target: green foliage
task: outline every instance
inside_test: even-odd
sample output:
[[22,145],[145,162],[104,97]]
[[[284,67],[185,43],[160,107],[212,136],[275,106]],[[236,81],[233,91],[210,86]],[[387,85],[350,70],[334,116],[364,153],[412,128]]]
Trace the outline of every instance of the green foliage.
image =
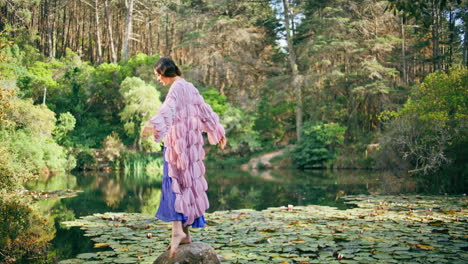
[[59,61],[45,62],[37,61],[29,67],[27,72],[20,72],[17,78],[17,86],[21,89],[21,94],[26,97],[31,98],[37,103],[42,102],[45,90],[47,90],[46,97],[52,96],[56,96],[59,92],[59,85],[57,81],[57,75],[63,66],[63,64]]
[[412,93],[410,98],[400,112],[400,115],[415,113],[419,119],[427,121],[435,122],[443,126],[449,126],[453,128],[460,125],[468,119],[468,91],[467,87],[468,79],[468,68],[461,66],[449,69],[448,73],[442,72],[436,72],[427,76],[422,84],[416,87]]
[[[97,148],[104,139],[114,131],[119,134],[125,144],[135,143],[138,139],[139,119],[149,118],[148,116],[142,117],[150,107],[151,100],[159,102],[157,91],[151,85],[145,84],[142,80],[149,82],[153,80],[152,65],[159,56],[148,56],[141,53],[120,64],[104,63],[95,67],[84,62],[73,52],[67,50],[66,56],[59,59],[62,63],[58,81],[61,93],[54,96],[48,96],[48,103],[56,112],[70,112],[76,119],[76,128],[68,136],[74,146],[88,148],[88,147]],[[158,107],[157,102],[152,107]],[[129,80],[123,82],[127,76]],[[142,108],[137,105],[143,103]],[[140,81],[134,81],[136,77]],[[121,84],[125,85],[122,89]]]
[[[146,153],[137,152],[123,151],[119,159],[115,164],[116,168],[122,171],[126,174],[130,174],[139,175],[146,173],[147,168],[150,163],[156,160],[161,158],[161,154],[159,153],[150,154]],[[150,170],[152,165],[154,170],[155,163],[150,166]],[[151,171],[154,172],[156,171]]]
[[30,170],[15,160],[15,155],[8,152],[8,149],[2,146],[0,149],[0,190],[14,190],[21,189],[23,184],[30,180],[34,179],[34,177]]
[[121,84],[119,91],[122,96],[125,106],[119,114],[124,124],[124,128],[127,134],[135,139],[134,143],[140,150],[139,141],[142,124],[150,119],[152,115],[154,115],[161,104],[159,98],[160,94],[153,86],[147,85],[144,81],[137,77],[127,77]]
[[[427,174],[436,172],[451,165],[460,169],[460,174],[465,172],[466,156],[462,154],[468,141],[468,105],[468,91],[465,86],[468,81],[468,70],[465,66],[449,69],[448,73],[438,72],[428,75],[420,85],[415,87],[404,108],[393,114],[396,118],[388,123],[382,144],[382,153],[392,153],[410,163],[411,171]],[[393,163],[399,163],[398,158]]]
[[111,135],[107,136],[103,142],[102,141],[103,154],[106,159],[110,161],[114,161],[120,157],[120,153],[124,150],[124,146],[121,141],[117,133],[113,132]]
[[76,123],[76,119],[74,117],[71,113],[67,112],[68,113],[64,113],[60,114],[60,116],[58,120],[58,124],[56,126],[54,131],[53,132],[56,142],[62,145],[70,146],[71,144],[70,140],[67,136],[68,132],[72,131],[74,128]]
[[161,150],[161,144],[164,144],[155,142],[153,137],[147,137],[141,139],[141,149],[142,151],[151,153],[158,152]]
[[304,123],[304,124],[301,142],[297,144],[295,148],[292,152],[293,159],[299,168],[314,167],[323,167],[327,161],[333,160],[337,154],[336,148],[343,144],[344,140],[344,135],[346,128],[335,123],[309,122]]
[[400,32],[394,29],[395,18],[390,14],[385,12],[386,1],[366,0],[358,3],[354,1],[308,1],[303,5],[305,17],[298,26],[295,36],[295,46],[297,54],[297,62],[300,73],[304,77],[303,102],[314,102],[309,104],[304,103],[304,119],[328,122],[339,122],[346,125],[348,129],[345,137],[352,141],[360,138],[362,133],[380,130],[380,124],[377,116],[389,106],[391,102],[390,92],[399,73],[394,62],[395,50],[401,42]]
[[50,111],[46,106],[42,105],[34,105],[32,100],[22,100],[18,98],[11,98],[10,102],[12,106],[11,110],[9,114],[9,119],[15,123],[15,128],[23,130],[32,136],[42,136],[48,138],[50,138],[54,129],[56,120],[54,112]]
[[121,74],[126,77],[136,76],[143,80],[147,82],[154,80],[154,75],[153,66],[155,62],[159,60],[160,56],[158,55],[149,56],[143,53],[139,53],[134,56],[130,57],[127,61],[122,61],[118,64],[121,65]]
[[282,77],[275,80],[268,80],[268,89],[265,89],[264,93],[259,102],[256,110],[258,114],[255,120],[255,130],[259,131],[260,138],[262,141],[262,146],[272,145],[275,146],[288,139],[287,134],[294,130],[295,124],[294,125],[295,114],[294,109],[295,105],[288,97],[288,92],[281,88],[282,85],[286,86],[285,80]]
[[81,151],[76,155],[77,162],[76,167],[76,169],[82,170],[85,170],[93,168],[96,164],[96,161],[93,152],[89,149],[85,149]]
[[225,112],[227,107],[226,105],[227,101],[226,102],[227,99],[225,95],[220,95],[218,91],[217,90],[212,88],[203,92],[202,91],[202,95],[206,103],[207,103],[212,107],[213,111],[217,113],[219,116],[223,116]]
[[162,159],[155,159],[147,164],[145,170],[145,171],[149,178],[150,177],[158,180],[162,180],[163,174],[163,163]]
[[231,104],[226,102],[226,98],[224,95],[220,95],[214,88],[201,93],[204,99],[220,117],[220,121],[224,126],[228,140],[228,144],[231,148],[233,152],[245,153],[254,151],[260,149],[261,145],[259,139],[259,133],[254,130],[255,121],[256,117],[243,111],[241,108],[235,107]]
[[0,263],[43,263],[47,260],[44,252],[55,235],[54,223],[41,216],[30,206],[31,201],[17,194],[13,194],[0,190]]
[[21,131],[15,133],[15,137],[11,139],[9,145],[10,150],[17,158],[16,162],[20,163],[34,173],[40,173],[45,171],[43,170],[60,171],[72,170],[74,161],[67,156],[67,151],[49,138],[33,137]]
[[4,113],[0,121],[2,125],[0,128],[0,144],[2,165],[0,179],[0,189],[20,189],[22,184],[32,179],[34,175],[51,171],[67,171],[72,169],[75,164],[74,158],[62,147],[55,142],[52,137],[52,132],[55,128],[55,121],[54,113],[45,106],[41,105],[33,105],[32,100],[22,100],[7,92],[2,89],[2,109]]
[[228,139],[228,143],[231,147],[234,152],[244,153],[251,152],[258,150],[262,147],[259,138],[259,132],[254,130],[255,120],[255,116],[246,113],[239,108],[234,107],[228,103],[226,106],[227,109],[221,119],[221,123],[224,125],[227,135]]

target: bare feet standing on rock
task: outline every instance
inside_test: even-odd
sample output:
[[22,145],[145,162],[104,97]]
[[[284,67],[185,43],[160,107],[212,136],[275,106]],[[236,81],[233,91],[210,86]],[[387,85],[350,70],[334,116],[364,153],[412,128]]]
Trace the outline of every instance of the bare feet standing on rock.
[[168,248],[169,250],[170,248],[170,258],[173,258],[180,244],[187,244],[192,242],[188,228],[189,227],[182,227],[182,222],[180,221],[173,221],[172,224],[172,231],[171,242]]

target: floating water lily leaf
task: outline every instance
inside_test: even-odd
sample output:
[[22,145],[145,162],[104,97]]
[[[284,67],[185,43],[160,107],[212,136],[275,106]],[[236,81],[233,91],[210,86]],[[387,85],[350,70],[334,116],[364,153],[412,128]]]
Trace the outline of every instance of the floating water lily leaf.
[[100,248],[107,247],[110,245],[106,243],[96,243],[95,245],[94,243],[94,248]]
[[77,258],[82,259],[92,259],[97,257],[97,254],[95,253],[84,253],[77,255]]
[[66,259],[68,260],[63,260],[57,263],[62,264],[72,264],[83,263],[83,260],[79,259]]
[[114,263],[125,264],[131,263],[135,263],[139,262],[138,258],[119,258],[115,260]]

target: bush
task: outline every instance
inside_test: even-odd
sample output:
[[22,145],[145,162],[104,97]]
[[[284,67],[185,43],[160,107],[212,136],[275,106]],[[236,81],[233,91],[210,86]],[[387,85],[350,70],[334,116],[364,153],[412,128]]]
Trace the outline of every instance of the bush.
[[319,122],[314,123],[310,122],[305,122],[303,128],[301,142],[297,144],[295,148],[292,152],[292,157],[298,168],[315,167],[324,167],[327,161],[333,160],[337,154],[336,148],[344,142],[344,133],[346,128],[334,123],[330,123],[326,124]]
[[110,161],[113,161],[119,158],[121,153],[125,148],[118,135],[116,132],[112,132],[112,134],[106,137],[104,141],[102,142],[103,152],[105,158]]
[[115,163],[115,168],[127,172],[136,172],[141,173],[146,172],[147,167],[149,163],[153,161],[162,158],[160,153],[149,154],[151,153],[134,152],[128,151],[123,151],[119,159]]
[[94,155],[92,151],[88,149],[84,150],[82,150],[82,151],[78,153],[76,159],[77,159],[76,164],[77,164],[76,168],[80,170],[86,170],[91,168],[95,166],[96,165],[96,161]]
[[145,171],[148,176],[155,179],[161,180],[163,176],[163,160],[161,159],[155,159],[147,164],[146,167]]
[[247,153],[256,151],[261,149],[261,145],[259,132],[254,130],[254,128],[256,117],[253,115],[247,113],[240,108],[226,102],[226,98],[224,95],[220,95],[215,89],[210,89],[202,93],[204,99],[220,117],[220,121],[223,125],[228,139],[227,143],[232,151],[245,156]]
[[[388,113],[395,118],[387,123],[385,133],[381,143],[382,147],[379,163],[387,164],[387,166],[392,167],[401,163],[407,163],[409,171],[430,174],[451,166],[457,166],[463,170],[466,163],[466,155],[463,155],[468,139],[468,108],[466,102],[468,102],[468,91],[465,86],[468,81],[468,69],[464,67],[450,69],[448,73],[436,72],[427,76],[422,84],[414,88],[411,96],[400,111]],[[397,158],[389,161],[387,157],[392,152]]]
[[151,137],[142,138],[141,141],[141,150],[144,152],[154,153],[155,152],[160,152],[161,150],[161,144],[163,143],[159,143],[154,141],[154,137],[150,136]]
[[45,254],[50,241],[54,238],[55,234],[54,223],[49,221],[45,218],[41,217],[37,212],[30,207],[30,201],[17,194],[11,194],[4,191],[0,191],[0,263],[42,263],[46,262],[47,254]]
[[54,137],[57,143],[67,146],[71,146],[72,144],[69,137],[67,137],[67,134],[74,129],[76,122],[76,120],[72,114],[68,112],[64,113],[61,113],[55,128],[53,132]]

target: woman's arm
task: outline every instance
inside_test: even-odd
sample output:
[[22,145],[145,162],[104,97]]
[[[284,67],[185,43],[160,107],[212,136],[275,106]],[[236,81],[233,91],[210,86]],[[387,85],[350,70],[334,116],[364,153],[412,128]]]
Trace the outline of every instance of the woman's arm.
[[175,97],[173,93],[169,92],[164,102],[161,106],[157,114],[151,118],[146,126],[145,125],[144,131],[149,131],[153,134],[155,142],[160,142],[164,137],[170,129],[173,123],[174,118],[176,109],[177,102]]
[[209,104],[205,103],[203,99],[200,105],[200,112],[202,124],[202,131],[207,133],[210,144],[219,144],[223,149],[226,143],[225,132],[223,125],[219,121],[219,116],[214,112]]

